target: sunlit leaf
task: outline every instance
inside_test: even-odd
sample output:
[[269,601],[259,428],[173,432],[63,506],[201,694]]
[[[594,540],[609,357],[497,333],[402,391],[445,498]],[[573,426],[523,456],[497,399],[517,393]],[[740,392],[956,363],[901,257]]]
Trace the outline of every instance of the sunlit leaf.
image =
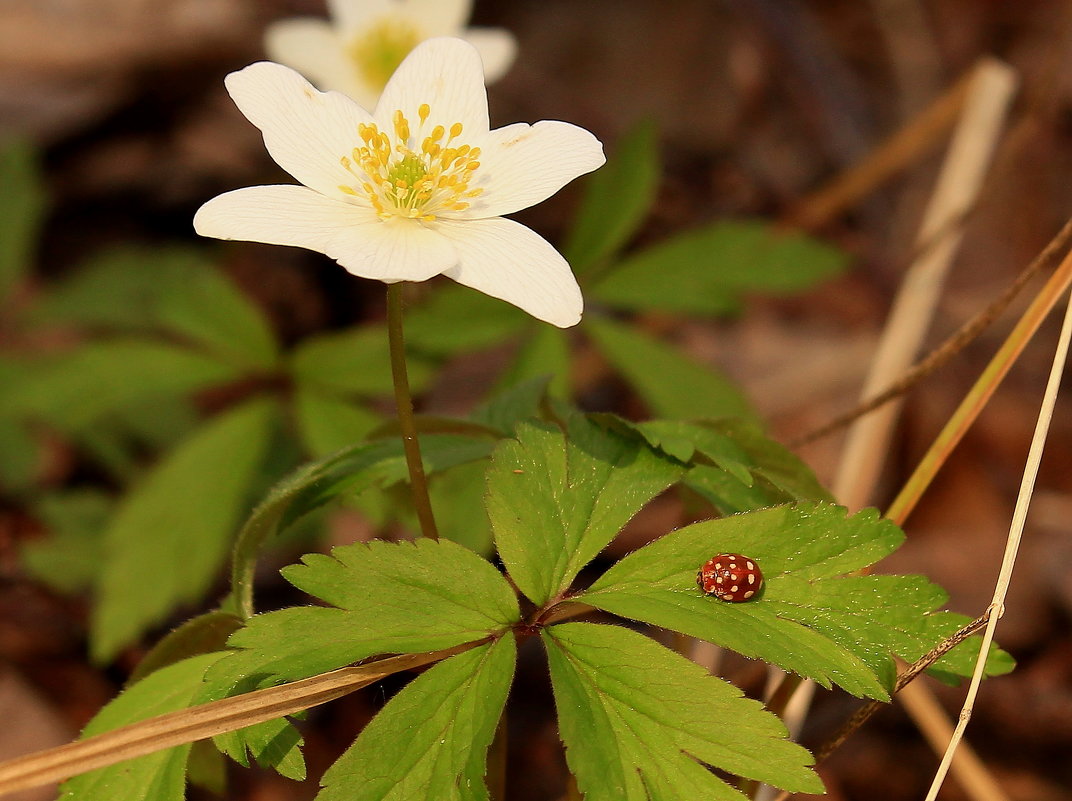
[[[922,621],[933,613],[941,626],[949,626],[948,613],[933,611],[947,600],[943,590],[920,576],[846,575],[867,567],[896,549],[904,539],[902,531],[870,509],[848,518],[842,508],[824,503],[775,507],[695,524],[673,531],[622,559],[576,599],[626,617],[682,632],[764,660],[828,686],[834,682],[852,694],[886,699],[894,677],[893,653],[912,662],[940,641]],[[763,572],[764,586],[752,601],[729,604],[702,593],[695,583],[698,568],[717,553],[740,553],[755,561]]]
[[566,589],[581,569],[609,543],[631,517],[680,475],[680,467],[657,454],[638,437],[628,437],[577,417],[571,419],[567,437],[559,430],[523,424],[518,427],[517,439],[505,440],[496,448],[488,474],[487,507],[499,553],[516,585],[535,603],[542,604]]
[[279,680],[299,679],[378,655],[430,651],[484,638],[514,623],[519,617],[516,596],[500,573],[482,557],[451,541],[422,539],[412,543],[374,542],[334,548],[331,555],[306,554],[302,563],[285,568],[282,573],[295,586],[325,602],[329,606],[301,606],[255,616],[228,643],[238,651],[220,665],[216,681],[222,686],[238,678],[256,675]]
[[441,662],[421,674],[393,698],[365,728],[356,741],[322,777],[323,788],[315,801],[487,801],[489,795],[483,780],[487,752],[504,706],[514,671],[516,649],[513,636],[503,636],[493,643],[461,653]]
[[824,792],[821,780],[809,769],[811,754],[786,739],[787,732],[780,720],[731,684],[709,674],[706,670],[638,633],[616,626],[570,623],[545,628],[542,638],[547,648],[561,736],[565,744],[568,764],[586,801],[647,801],[696,798],[741,801],[748,797],[709,771],[705,765],[797,792]]

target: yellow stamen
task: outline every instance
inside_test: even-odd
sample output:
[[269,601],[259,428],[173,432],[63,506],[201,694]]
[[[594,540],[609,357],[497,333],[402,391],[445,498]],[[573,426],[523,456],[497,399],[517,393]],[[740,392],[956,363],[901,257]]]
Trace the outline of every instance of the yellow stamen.
[[[447,128],[438,124],[427,130],[431,109],[427,103],[419,105],[417,112],[418,127],[414,130],[403,111],[397,109],[391,116],[390,134],[374,124],[361,123],[357,131],[362,144],[354,148],[351,154],[340,159],[342,166],[358,180],[352,186],[339,186],[346,196],[364,196],[381,219],[401,217],[422,222],[434,222],[442,213],[463,211],[471,206],[470,201],[482,193],[483,187],[470,187],[479,166],[480,148],[463,143],[444,146],[462,135],[463,127],[458,121]],[[414,150],[410,141],[420,142],[420,150]]]

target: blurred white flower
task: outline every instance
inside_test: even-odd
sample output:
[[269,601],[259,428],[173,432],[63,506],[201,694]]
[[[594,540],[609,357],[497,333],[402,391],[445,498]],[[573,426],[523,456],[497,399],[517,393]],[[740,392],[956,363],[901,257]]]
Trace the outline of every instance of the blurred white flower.
[[296,69],[322,89],[340,91],[351,96],[364,108],[372,109],[391,75],[413,48],[424,39],[445,36],[458,37],[470,42],[482,56],[486,82],[491,83],[506,73],[515,58],[516,43],[512,34],[502,29],[465,27],[471,12],[472,0],[328,0],[329,20],[311,17],[286,19],[270,24],[265,35],[265,48],[270,59]]
[[515,124],[491,131],[480,58],[474,48],[459,39],[439,38],[426,41],[414,49],[392,77],[372,115],[340,92],[319,92],[294,70],[271,62],[259,62],[226,77],[227,90],[242,113],[262,131],[267,150],[276,162],[303,184],[250,187],[226,193],[201,206],[194,219],[195,229],[204,236],[298,246],[325,253],[354,275],[388,282],[425,280],[439,274],[513,304],[539,319],[564,328],[578,323],[584,303],[569,265],[551,245],[525,226],[501,217],[543,201],[573,179],[604,164],[602,144],[589,131],[558,120]]

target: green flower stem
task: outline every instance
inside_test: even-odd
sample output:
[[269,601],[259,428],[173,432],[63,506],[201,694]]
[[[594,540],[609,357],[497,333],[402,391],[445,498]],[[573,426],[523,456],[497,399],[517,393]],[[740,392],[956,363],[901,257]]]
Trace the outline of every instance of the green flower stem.
[[389,346],[396,405],[415,508],[423,536],[438,541],[438,533],[431,506],[414,416],[412,397],[409,386],[403,330],[403,282],[387,284],[387,317]]

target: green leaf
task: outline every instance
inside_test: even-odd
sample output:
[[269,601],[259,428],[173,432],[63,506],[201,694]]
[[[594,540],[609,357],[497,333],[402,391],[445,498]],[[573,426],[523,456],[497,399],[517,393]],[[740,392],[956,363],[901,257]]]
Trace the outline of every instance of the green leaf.
[[423,304],[414,306],[406,311],[405,332],[407,348],[413,351],[437,357],[443,357],[497,345],[529,327],[530,318],[514,306],[450,281],[438,285]]
[[161,621],[176,605],[199,600],[219,571],[229,549],[234,526],[248,497],[251,484],[265,458],[277,407],[271,400],[253,400],[209,422],[159,464],[125,498],[105,533],[107,562],[98,587],[99,599],[92,618],[92,655],[98,662],[107,660],[148,627]]
[[[101,801],[105,799],[122,799],[126,801],[182,801],[185,797],[185,767],[191,746],[187,744],[168,749],[76,776],[61,785],[60,801]],[[183,709],[194,703],[201,688],[201,680],[207,668],[220,658],[219,653],[191,658],[164,668],[128,688],[99,712],[83,731],[84,738],[162,714]]]
[[242,627],[242,620],[232,613],[219,610],[213,610],[190,619],[171,631],[153,646],[147,654],[140,660],[128,679],[128,685],[138,682],[155,672],[183,660],[196,656],[225,650],[228,637]]
[[377,426],[382,422],[382,418],[371,410],[354,402],[320,390],[299,385],[294,396],[295,414],[300,434],[306,450],[315,456],[325,456],[362,440]]
[[[344,495],[357,494],[375,485],[387,486],[405,479],[407,474],[400,438],[359,443],[321,460],[303,466],[276,484],[265,499],[252,513],[240,531],[233,554],[234,591],[239,609],[252,615],[252,582],[255,563],[261,547],[278,533],[305,515]],[[485,458],[491,453],[492,441],[452,435],[429,435],[422,438],[422,455],[428,476],[456,465]]]
[[[310,387],[317,387],[337,393],[365,396],[393,395],[394,387],[389,357],[386,329],[381,326],[355,328],[323,334],[305,340],[292,351],[289,368],[297,381]],[[411,355],[407,360],[408,375],[412,391],[419,391],[433,374],[429,363]]]
[[488,801],[489,795],[483,780],[487,752],[502,712],[514,672],[516,649],[513,636],[504,636],[489,644],[458,654],[429,668],[398,693],[365,728],[355,742],[322,777],[323,788],[315,801]]
[[87,344],[67,354],[44,361],[22,379],[9,386],[0,388],[0,415],[14,415],[38,418],[67,431],[76,431],[92,424],[104,414],[129,408],[154,399],[186,394],[239,377],[234,368],[185,348],[147,340],[111,340]]
[[412,543],[374,542],[334,548],[331,556],[307,553],[302,563],[285,568],[282,573],[293,585],[331,605],[326,607],[297,607],[255,616],[228,643],[239,651],[219,666],[218,683],[222,686],[238,678],[255,675],[280,680],[295,680],[327,671],[379,654],[415,653],[445,648],[487,637],[513,624],[520,617],[515,594],[500,573],[486,560],[450,541],[422,539]]
[[729,379],[713,368],[689,357],[671,346],[621,324],[596,317],[588,317],[582,324],[607,359],[630,383],[655,416],[688,419],[738,417],[753,417],[754,413],[742,391]]
[[45,192],[36,154],[28,141],[14,140],[4,143],[0,150],[0,187],[4,188],[0,196],[0,300],[6,297],[14,286],[29,269],[45,206]]
[[570,391],[570,362],[569,335],[561,329],[550,326],[540,326],[533,331],[531,336],[523,341],[512,363],[497,379],[497,388],[504,390],[512,386],[538,378],[550,378],[549,393],[558,397],[567,397]]
[[431,502],[440,536],[466,547],[478,554],[487,555],[493,551],[493,538],[484,502],[485,492],[485,477],[489,462],[482,460],[459,465],[431,477],[429,490]]
[[299,731],[287,719],[275,719],[213,737],[213,742],[219,750],[244,767],[251,767],[250,755],[261,768],[272,768],[286,778],[302,782],[306,777],[306,766],[300,747],[304,741]]
[[682,468],[661,457],[637,437],[627,437],[576,416],[570,422],[567,438],[562,432],[525,424],[519,426],[516,440],[505,440],[496,448],[488,474],[487,507],[499,553],[517,587],[539,606],[567,589],[580,570],[606,546],[633,515],[679,477]]
[[642,422],[633,426],[648,442],[680,460],[691,464],[683,482],[704,497],[722,514],[731,514],[799,500],[833,501],[832,496],[819,483],[810,469],[790,451],[764,434],[758,425],[750,421],[730,419],[726,420],[693,422],[665,420]]
[[[833,682],[854,695],[886,699],[894,677],[893,653],[912,661],[939,642],[921,621],[946,600],[945,592],[920,576],[848,576],[889,554],[903,542],[902,531],[870,509],[848,518],[842,508],[825,504],[803,504],[771,508],[692,525],[672,532],[621,560],[575,600],[627,617],[685,633],[764,660],[828,686]],[[742,553],[761,566],[766,581],[754,600],[743,603],[726,603],[702,594],[695,584],[698,567],[717,553]],[[938,613],[939,624],[946,627],[945,613]]]
[[664,243],[638,253],[621,262],[591,290],[592,297],[606,304],[625,310],[657,310],[689,314],[723,314],[738,311],[743,294],[758,292],[775,295],[787,295],[802,291],[842,272],[848,260],[844,253],[804,234],[776,230],[772,224],[761,221],[719,222],[679,235]]
[[651,121],[643,121],[635,126],[619,141],[615,152],[603,167],[585,179],[585,192],[577,217],[564,246],[563,253],[577,274],[581,275],[609,259],[631,238],[647,214],[655,198],[660,169],[656,138],[656,127]]
[[109,250],[95,257],[90,263],[50,291],[33,315],[38,322],[66,322],[131,333],[164,332],[177,335],[201,347],[219,359],[245,368],[269,368],[276,362],[278,350],[274,334],[263,312],[197,250],[174,247],[126,247]]
[[96,490],[82,489],[42,496],[34,503],[34,511],[48,529],[48,536],[25,543],[21,550],[21,558],[26,569],[37,579],[63,593],[77,593],[90,586],[101,569],[103,561],[103,547],[100,533],[112,508],[112,498]]
[[746,796],[710,772],[705,765],[796,792],[823,793],[822,781],[807,767],[814,761],[806,750],[788,740],[784,724],[755,701],[743,698],[739,689],[640,634],[621,627],[571,622],[546,628],[544,634],[561,733],[568,762],[586,801],[645,801],[659,799],[717,799],[721,801],[744,801]]
[[547,398],[549,379],[545,376],[516,384],[496,394],[472,412],[468,418],[474,422],[484,424],[505,435],[512,435],[519,423],[540,417],[543,404]]

